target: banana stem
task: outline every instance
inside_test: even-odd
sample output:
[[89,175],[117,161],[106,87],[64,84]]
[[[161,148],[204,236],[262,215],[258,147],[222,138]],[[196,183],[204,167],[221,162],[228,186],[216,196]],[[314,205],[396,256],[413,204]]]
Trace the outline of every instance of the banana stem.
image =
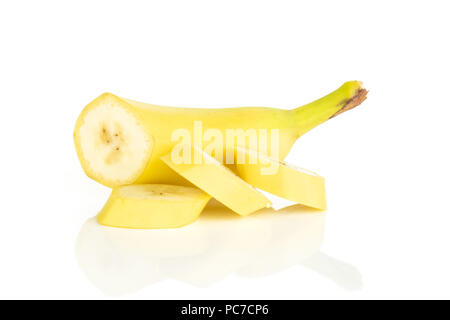
[[291,110],[294,112],[296,125],[300,129],[299,136],[303,135],[303,134],[322,123],[346,111],[354,108],[363,102],[366,98],[368,91],[362,87],[362,83],[358,81],[351,81],[343,84],[341,87],[327,95],[313,102],[301,107]]

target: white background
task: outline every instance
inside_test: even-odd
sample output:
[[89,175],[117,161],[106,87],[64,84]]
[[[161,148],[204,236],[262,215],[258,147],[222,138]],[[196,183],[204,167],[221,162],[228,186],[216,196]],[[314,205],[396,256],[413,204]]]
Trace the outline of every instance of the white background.
[[[448,1],[36,1],[0,1],[1,208],[0,239],[0,298],[256,298],[450,298],[450,233],[448,124],[450,113],[448,94],[450,67]],[[90,100],[107,91],[132,99],[157,104],[198,107],[259,106],[290,108],[305,104],[333,90],[347,80],[361,80],[370,91],[367,102],[306,134],[297,142],[287,160],[322,174],[327,180],[328,211],[324,215],[296,207],[278,215],[266,213],[242,220],[226,213],[206,213],[200,222],[175,232],[143,233],[100,228],[87,220],[98,213],[110,191],[85,176],[77,160],[71,136],[78,113]]]

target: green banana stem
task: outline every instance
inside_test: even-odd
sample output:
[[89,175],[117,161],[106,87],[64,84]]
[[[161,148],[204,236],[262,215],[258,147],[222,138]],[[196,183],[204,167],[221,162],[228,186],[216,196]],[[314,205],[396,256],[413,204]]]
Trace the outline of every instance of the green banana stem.
[[300,130],[298,134],[302,135],[311,129],[328,120],[336,116],[361,104],[366,98],[368,91],[362,87],[362,83],[358,81],[350,81],[343,84],[341,87],[327,95],[313,102],[298,108],[291,110],[294,112],[296,125]]

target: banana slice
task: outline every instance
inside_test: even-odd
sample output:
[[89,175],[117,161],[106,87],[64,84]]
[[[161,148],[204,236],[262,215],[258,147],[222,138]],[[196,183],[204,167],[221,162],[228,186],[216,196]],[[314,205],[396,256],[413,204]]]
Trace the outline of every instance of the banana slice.
[[74,140],[79,158],[83,168],[89,177],[111,187],[133,183],[143,172],[150,158],[153,148],[153,137],[148,131],[146,127],[142,125],[138,115],[134,113],[132,108],[118,98],[110,94],[104,94],[93,101],[82,112],[76,124],[74,135]]
[[307,206],[322,210],[326,210],[326,205],[325,182],[324,178],[310,171],[295,166],[289,165],[284,162],[276,160],[256,151],[238,147],[236,154],[243,153],[243,164],[236,163],[236,168],[239,176],[248,183],[257,188],[268,192],[285,199]]
[[[194,145],[191,149],[191,156],[190,161],[183,162],[175,161],[170,153],[161,158],[166,164],[179,174],[238,214],[245,216],[265,207],[270,207],[270,201],[255,189],[214,158],[209,155]],[[194,161],[196,157],[195,152],[201,161]]]
[[100,224],[108,226],[128,228],[150,229],[155,228],[173,228],[180,227],[195,221],[211,197],[202,191],[196,188],[169,185],[151,184],[145,185],[132,185],[119,187],[114,189],[104,207],[98,215],[97,220]]

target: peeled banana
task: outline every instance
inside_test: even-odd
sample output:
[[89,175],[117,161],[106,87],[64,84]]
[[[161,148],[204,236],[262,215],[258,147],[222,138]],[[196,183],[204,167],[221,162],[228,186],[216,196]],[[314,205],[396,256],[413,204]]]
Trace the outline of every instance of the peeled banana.
[[109,93],[101,95],[86,106],[78,117],[74,132],[74,143],[82,168],[89,177],[102,184],[113,188],[109,199],[97,217],[98,222],[103,225],[128,228],[174,228],[188,224],[196,220],[212,196],[238,214],[245,216],[263,208],[270,207],[271,203],[261,192],[265,191],[288,200],[318,209],[326,209],[324,179],[309,171],[287,165],[283,160],[296,140],[306,132],[331,118],[357,106],[365,100],[367,92],[359,81],[349,81],[331,93],[305,106],[289,110],[260,107],[209,109],[175,108],[148,104],[122,98]]
[[[350,81],[326,96],[302,107],[290,110],[259,107],[252,107],[217,109],[196,109],[167,107],[142,103],[122,98],[109,93],[101,95],[86,106],[77,120],[74,132],[74,140],[77,153],[83,169],[89,177],[107,186],[113,187],[130,184],[151,183],[187,184],[186,180],[181,178],[159,159],[170,151],[179,141],[174,141],[173,131],[182,128],[194,137],[196,133],[195,123],[201,123],[201,130],[216,129],[224,136],[226,129],[279,130],[278,147],[270,156],[283,160],[298,137],[318,125],[335,116],[360,104],[365,98],[367,92],[359,81]],[[248,147],[245,142],[241,147]],[[223,150],[224,157],[227,150]],[[202,137],[199,142],[204,142]]]
[[131,185],[114,188],[107,202],[97,217],[97,221],[103,225],[116,227],[145,229],[156,228],[176,228],[194,222],[198,217],[205,206],[211,197],[197,188],[181,186],[153,184],[145,185]]

